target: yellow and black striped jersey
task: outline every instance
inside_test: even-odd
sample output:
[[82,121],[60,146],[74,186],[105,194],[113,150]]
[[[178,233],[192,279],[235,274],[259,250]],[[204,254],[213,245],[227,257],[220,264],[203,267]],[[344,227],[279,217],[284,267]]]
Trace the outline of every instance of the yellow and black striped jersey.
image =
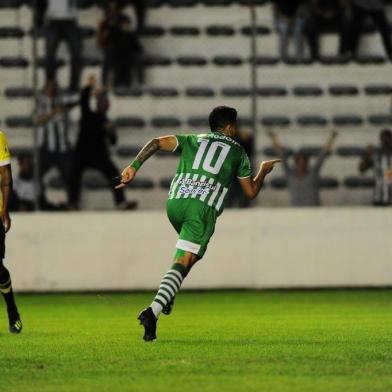
[[[9,149],[7,140],[5,134],[0,129],[0,166],[10,165],[11,161],[11,157]],[[2,209],[2,198],[0,194],[0,212]]]

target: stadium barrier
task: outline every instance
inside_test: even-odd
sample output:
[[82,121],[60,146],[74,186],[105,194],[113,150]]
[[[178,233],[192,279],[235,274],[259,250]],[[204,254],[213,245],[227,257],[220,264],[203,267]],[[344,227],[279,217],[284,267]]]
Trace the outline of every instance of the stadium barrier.
[[[190,289],[233,288],[302,288],[327,287],[392,286],[392,248],[390,238],[392,231],[392,215],[384,209],[331,209],[262,209],[226,211],[218,222],[216,231],[205,257],[194,269],[185,282],[184,287]],[[170,264],[176,241],[176,234],[169,224],[163,211],[147,212],[64,213],[14,214],[13,227],[7,236],[7,265],[12,269],[15,291],[74,291],[155,289]]]

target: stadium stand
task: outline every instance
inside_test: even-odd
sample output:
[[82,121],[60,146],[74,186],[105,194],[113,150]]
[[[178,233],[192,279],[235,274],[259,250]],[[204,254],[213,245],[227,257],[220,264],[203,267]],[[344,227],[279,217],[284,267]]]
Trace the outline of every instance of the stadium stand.
[[[141,39],[145,52],[143,59],[146,69],[146,86],[129,89],[116,89],[111,97],[111,117],[117,125],[120,144],[114,152],[116,163],[120,166],[125,165],[136,151],[135,146],[140,146],[153,135],[205,129],[208,112],[213,106],[224,103],[238,108],[245,127],[251,127],[251,101],[250,66],[256,63],[258,80],[258,131],[256,139],[257,160],[274,154],[266,144],[265,130],[272,128],[278,132],[283,142],[293,151],[303,147],[322,146],[329,128],[335,127],[341,131],[335,154],[331,155],[323,172],[323,177],[335,178],[339,187],[333,204],[345,203],[345,193],[369,186],[369,178],[357,177],[357,160],[367,143],[377,144],[379,128],[392,125],[390,107],[392,68],[384,57],[379,37],[370,31],[363,41],[363,50],[356,61],[338,58],[332,54],[336,44],[336,35],[328,33],[322,38],[325,55],[321,62],[292,58],[282,61],[277,57],[276,38],[270,4],[264,0],[257,0],[257,34],[258,54],[253,59],[250,50],[250,38],[252,31],[250,24],[249,0],[148,0],[149,7],[146,27],[142,30]],[[31,150],[33,140],[31,115],[33,104],[31,51],[32,47],[31,25],[32,11],[27,2],[20,0],[3,0],[0,4],[0,19],[3,23],[0,29],[0,67],[3,83],[0,116],[9,136],[11,146],[14,151]],[[84,0],[78,2],[80,10],[80,23],[83,27],[84,55],[83,81],[91,72],[100,73],[101,57],[93,37],[102,13],[98,0]],[[153,196],[143,193],[143,188],[135,194],[142,208],[161,208],[166,192],[162,180],[174,172],[177,162],[175,158],[168,158],[145,166],[145,174],[156,191]],[[87,193],[88,206],[111,206],[110,194],[97,187]],[[59,74],[60,84],[65,85],[68,75],[68,54],[60,47]],[[275,206],[273,191],[267,187],[265,195],[258,203]],[[43,65],[44,43],[42,37],[38,39],[39,65]],[[370,190],[354,202],[370,204]],[[79,114],[78,108],[72,112],[72,122],[77,125]],[[43,70],[39,68],[39,86],[43,85]],[[52,187],[59,191],[52,194],[54,198],[61,197],[59,187]],[[75,124],[71,138],[75,140],[77,128]],[[132,9],[127,7],[126,12],[132,14]],[[104,192],[103,202],[98,202]]]

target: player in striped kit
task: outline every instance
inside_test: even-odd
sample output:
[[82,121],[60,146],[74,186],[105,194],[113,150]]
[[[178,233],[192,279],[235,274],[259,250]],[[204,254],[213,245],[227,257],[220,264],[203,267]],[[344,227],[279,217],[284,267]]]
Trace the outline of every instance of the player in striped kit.
[[175,152],[180,152],[181,156],[176,175],[171,184],[167,204],[167,213],[171,223],[179,235],[176,246],[177,250],[174,259],[174,263],[162,280],[158,292],[151,305],[139,315],[139,319],[145,330],[144,340],[149,341],[156,339],[156,323],[160,313],[170,314],[174,298],[187,274],[195,263],[203,257],[210,239],[214,232],[216,221],[224,208],[225,200],[233,180],[237,177],[246,196],[251,199],[255,198],[259,192],[265,177],[279,160],[266,161],[262,163],[256,177],[252,178],[250,161],[241,145],[235,141],[237,126],[237,113],[235,109],[222,106],[214,109],[209,116],[211,132],[203,134],[192,134],[162,137],[152,140],[145,145],[131,165],[124,169],[120,183],[116,188],[122,188],[131,182],[144,162],[158,150]]

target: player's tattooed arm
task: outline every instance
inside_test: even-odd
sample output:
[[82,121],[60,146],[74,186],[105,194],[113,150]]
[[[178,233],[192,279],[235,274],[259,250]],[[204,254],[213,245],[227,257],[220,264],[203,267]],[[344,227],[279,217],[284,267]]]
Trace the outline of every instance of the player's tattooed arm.
[[177,145],[177,138],[171,135],[166,137],[155,138],[149,141],[142,149],[136,157],[135,160],[142,164],[153,155],[156,151],[160,150],[163,151],[172,152],[176,149]]
[[257,196],[261,189],[263,185],[265,177],[273,170],[275,164],[282,162],[279,158],[275,160],[271,160],[262,162],[259,170],[257,174],[254,178],[249,177],[241,179],[239,179],[240,184],[245,195],[248,199],[253,200]]
[[12,190],[12,178],[11,165],[0,166],[1,186],[0,184],[3,203],[1,215],[1,219],[6,232],[10,230],[11,224],[11,220],[9,214],[9,202]]
[[132,181],[136,175],[137,170],[158,150],[172,152],[176,150],[178,143],[177,138],[172,135],[164,137],[156,138],[149,141],[142,149],[138,154],[133,162],[127,167],[123,170],[120,183],[114,188],[119,189],[124,187]]
[[142,164],[148,159],[157,151],[159,150],[159,140],[160,139],[157,138],[150,140],[142,149],[137,156],[135,160]]

